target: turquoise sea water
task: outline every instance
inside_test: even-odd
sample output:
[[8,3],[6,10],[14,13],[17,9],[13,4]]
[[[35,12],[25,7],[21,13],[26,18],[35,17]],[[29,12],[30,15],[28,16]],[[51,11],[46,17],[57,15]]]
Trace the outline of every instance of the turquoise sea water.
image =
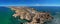
[[15,18],[12,16],[15,12],[10,9],[11,8],[5,7],[7,8],[3,7],[0,7],[0,24],[20,24],[26,22],[28,20],[21,20],[21,18],[18,22],[18,18],[19,17]]
[[[26,22],[28,20],[21,20],[21,18],[18,22],[18,17],[16,18],[15,19],[12,15],[14,14],[14,10],[13,12],[10,8],[6,7],[0,7],[0,24],[20,24]],[[60,24],[59,21],[60,23],[60,7],[32,7],[34,8],[38,11],[44,11],[52,13],[51,14],[54,18],[54,20],[50,23],[47,24]]]
[[0,13],[0,24],[8,24],[10,22],[9,19],[11,16],[11,14],[10,16],[8,12],[5,12],[1,10]]

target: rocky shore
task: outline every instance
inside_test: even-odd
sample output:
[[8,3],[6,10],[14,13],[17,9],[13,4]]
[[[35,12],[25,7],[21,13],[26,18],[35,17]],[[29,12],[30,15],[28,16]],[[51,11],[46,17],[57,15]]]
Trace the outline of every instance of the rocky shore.
[[15,14],[12,15],[16,18],[18,15],[22,20],[25,19],[29,21],[25,23],[22,24],[44,24],[46,22],[54,20],[53,19],[53,17],[49,14],[51,13],[45,12],[39,12],[32,8],[24,7],[10,7],[12,8],[10,9],[15,11]]

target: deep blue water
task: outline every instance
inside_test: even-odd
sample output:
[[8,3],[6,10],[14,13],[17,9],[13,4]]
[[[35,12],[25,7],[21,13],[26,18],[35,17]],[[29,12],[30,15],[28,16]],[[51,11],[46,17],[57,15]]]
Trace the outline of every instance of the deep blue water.
[[[60,12],[60,6],[29,6],[39,11],[43,11],[52,12]],[[9,8],[7,7],[1,6],[0,9],[0,11],[8,12],[9,10]]]

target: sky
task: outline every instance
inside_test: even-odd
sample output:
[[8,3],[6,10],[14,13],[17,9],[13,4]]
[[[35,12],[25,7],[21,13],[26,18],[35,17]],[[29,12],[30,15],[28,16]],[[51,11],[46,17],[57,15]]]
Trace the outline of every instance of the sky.
[[0,0],[0,6],[7,6],[5,5],[10,6],[60,6],[60,0]]

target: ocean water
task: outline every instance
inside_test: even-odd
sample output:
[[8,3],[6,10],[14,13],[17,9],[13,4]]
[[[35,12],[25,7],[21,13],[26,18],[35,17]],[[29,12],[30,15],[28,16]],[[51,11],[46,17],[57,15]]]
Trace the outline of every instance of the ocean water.
[[[21,18],[19,22],[18,20],[18,16],[17,18],[15,18],[12,16],[15,12],[10,9],[9,7],[5,7],[1,6],[0,9],[0,24],[20,24],[28,21],[26,20],[21,20]],[[60,24],[59,21],[60,23],[60,7],[56,6],[29,6],[32,8],[36,9],[38,11],[48,12],[51,13],[51,14],[54,18],[52,22],[46,24]]]

